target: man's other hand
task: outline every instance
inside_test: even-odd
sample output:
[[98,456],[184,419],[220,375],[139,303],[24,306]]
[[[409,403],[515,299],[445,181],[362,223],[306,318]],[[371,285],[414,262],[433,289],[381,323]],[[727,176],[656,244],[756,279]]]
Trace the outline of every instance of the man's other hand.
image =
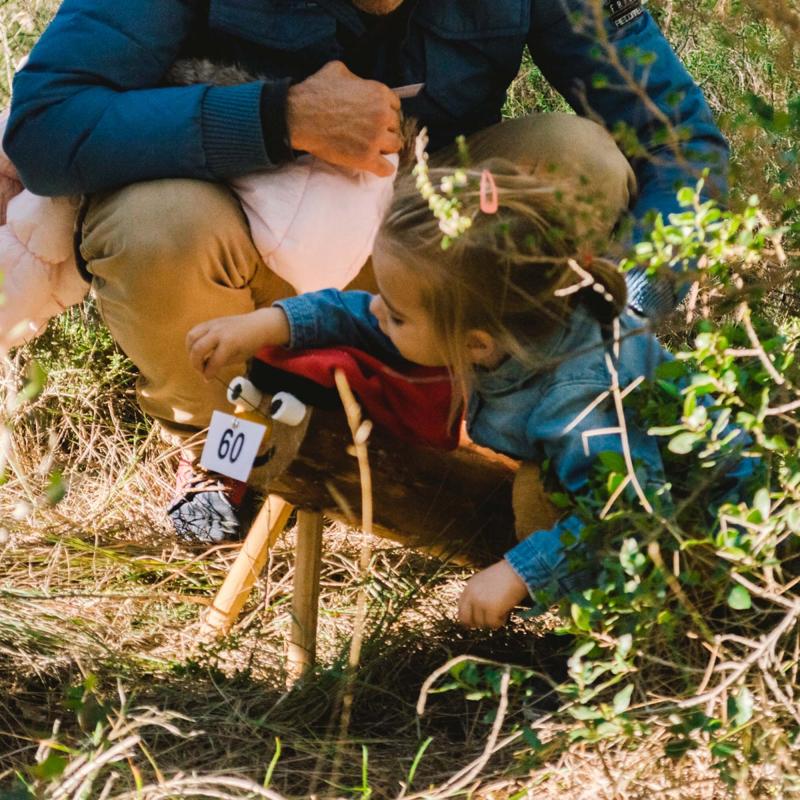
[[291,144],[294,149],[306,151],[332,164],[368,171],[380,176],[390,176],[394,171],[394,165],[383,156],[400,151],[402,144],[400,133],[400,101],[388,87],[376,81],[360,79],[341,62],[333,61],[305,80],[289,89],[287,105],[287,122]]

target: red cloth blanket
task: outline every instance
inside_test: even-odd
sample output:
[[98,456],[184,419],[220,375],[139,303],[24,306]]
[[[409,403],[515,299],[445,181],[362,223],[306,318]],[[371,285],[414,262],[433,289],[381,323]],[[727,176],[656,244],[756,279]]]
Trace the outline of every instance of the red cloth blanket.
[[451,382],[446,369],[409,365],[401,370],[389,366],[356,348],[341,346],[332,348],[291,351],[281,348],[263,348],[257,355],[251,367],[251,378],[263,391],[290,391],[311,405],[326,405],[315,401],[314,393],[304,392],[298,384],[281,386],[281,377],[275,370],[310,381],[320,387],[335,390],[335,369],[342,369],[351,388],[361,403],[365,416],[384,429],[402,439],[442,449],[454,449],[459,442],[458,425],[448,426],[452,392]]

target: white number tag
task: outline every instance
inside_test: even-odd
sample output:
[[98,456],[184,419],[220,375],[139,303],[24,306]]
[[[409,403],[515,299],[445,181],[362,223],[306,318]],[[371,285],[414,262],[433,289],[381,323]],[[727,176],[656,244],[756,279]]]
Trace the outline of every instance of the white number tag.
[[260,445],[266,431],[266,426],[214,410],[206,442],[201,457],[201,465],[207,469],[241,481],[246,481],[251,471]]

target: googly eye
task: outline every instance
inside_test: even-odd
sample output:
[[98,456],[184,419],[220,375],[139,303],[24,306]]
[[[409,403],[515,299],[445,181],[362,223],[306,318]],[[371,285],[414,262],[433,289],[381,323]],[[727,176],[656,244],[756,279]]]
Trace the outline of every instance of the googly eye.
[[270,409],[270,415],[273,421],[294,427],[302,423],[305,418],[307,411],[307,406],[294,396],[286,392],[280,392],[273,397]]
[[228,402],[234,405],[238,403],[243,403],[247,406],[254,409],[258,408],[263,398],[263,393],[253,384],[246,378],[240,376],[232,379],[228,386],[227,396]]

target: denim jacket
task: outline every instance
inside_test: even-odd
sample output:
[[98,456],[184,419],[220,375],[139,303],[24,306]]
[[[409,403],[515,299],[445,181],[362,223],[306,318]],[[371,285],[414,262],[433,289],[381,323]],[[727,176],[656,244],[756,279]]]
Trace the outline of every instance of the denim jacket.
[[[12,107],[4,146],[30,191],[47,196],[95,192],[143,180],[176,177],[222,180],[271,166],[261,104],[266,85],[260,81],[234,86],[161,87],[165,72],[178,57],[192,55],[237,62],[277,81],[300,81],[333,59],[346,58],[341,39],[363,33],[364,21],[349,0],[83,0],[65,0],[14,81]],[[371,77],[393,86],[424,82],[424,91],[404,103],[404,110],[429,129],[433,149],[499,121],[508,86],[517,73],[526,44],[542,73],[579,114],[590,115],[625,140],[639,142],[629,153],[640,190],[633,211],[639,238],[648,211],[676,212],[676,185],[694,185],[698,168],[709,166],[717,187],[724,190],[728,149],[703,97],[640,0],[604,2],[599,36],[593,10],[602,5],[591,0],[404,0],[412,6],[397,58],[377,59]],[[675,301],[667,284],[655,288],[640,274],[630,284],[636,307],[653,314],[670,309]],[[669,148],[663,127],[666,120],[679,131],[679,154]],[[647,95],[629,88],[635,81]]]
[[[585,488],[598,453],[606,451],[622,452],[621,437],[610,430],[619,424],[609,389],[611,379],[606,364],[607,346],[598,323],[579,305],[566,326],[536,349],[533,367],[509,356],[496,370],[478,370],[466,414],[468,433],[475,442],[516,459],[540,462],[547,459],[564,489],[574,494]],[[300,349],[341,344],[355,346],[391,363],[402,359],[393,344],[380,330],[376,319],[369,311],[370,293],[326,290],[276,302],[287,315],[291,333],[290,348]],[[561,538],[568,532],[575,540],[583,525],[576,515],[567,516],[547,530],[537,531],[507,552],[505,558],[533,592],[554,582],[562,593],[576,587],[579,577],[568,570],[566,549]],[[651,377],[656,366],[669,356],[637,316],[630,314],[620,318],[621,340],[619,357],[614,360],[622,389],[640,376]],[[657,487],[665,482],[658,442],[626,415],[627,434],[639,481],[644,486]],[[584,436],[591,431],[606,431],[596,435]]]

